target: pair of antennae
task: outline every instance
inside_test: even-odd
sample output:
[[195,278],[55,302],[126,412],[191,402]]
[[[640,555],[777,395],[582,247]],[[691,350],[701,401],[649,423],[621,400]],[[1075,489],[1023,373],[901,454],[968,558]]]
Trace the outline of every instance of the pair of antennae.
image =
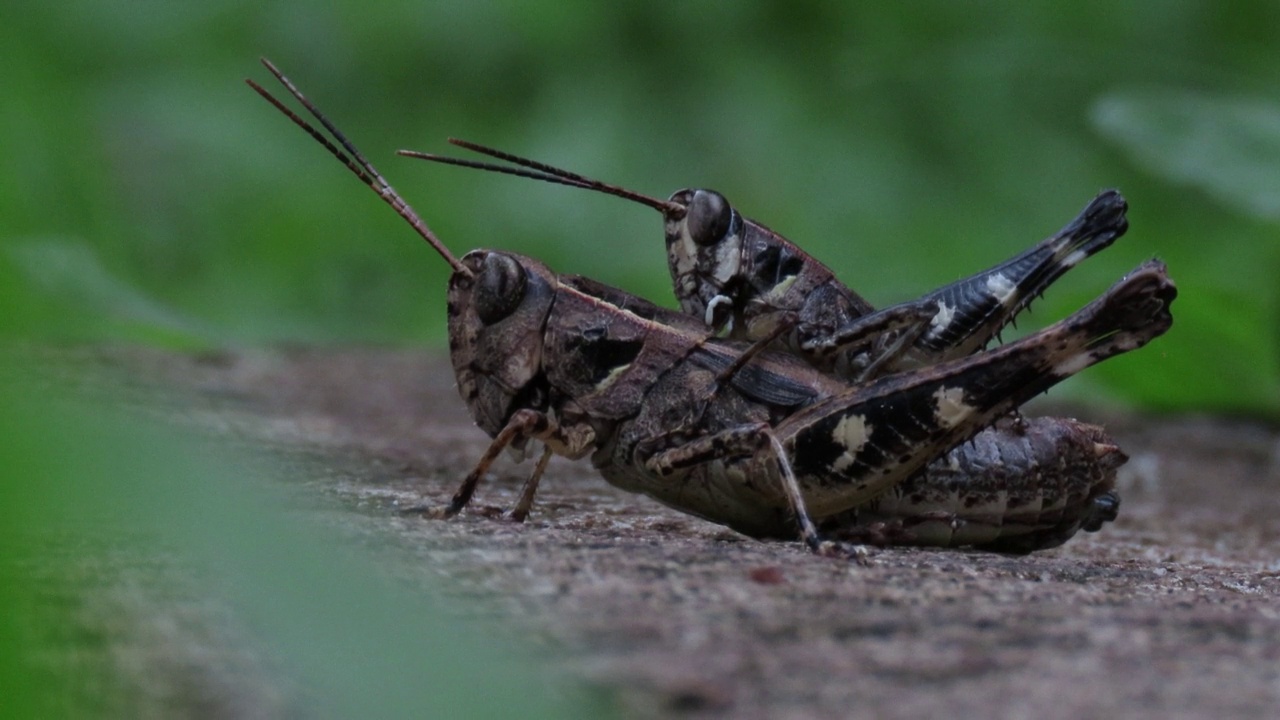
[[[457,259],[367,159],[325,115],[299,91],[295,85],[272,63],[264,57],[260,61],[289,92],[332,136],[337,145],[307,121],[286,106],[254,80],[246,78],[247,84],[324,147],[386,202],[459,273],[470,276],[472,272]],[[514,167],[407,150],[397,151],[400,155],[446,164],[512,175],[590,190],[623,198],[655,209],[668,218],[682,218],[688,209],[684,205],[656,198],[580,175],[573,172],[465,140],[450,138],[450,144],[510,163]]]
[[450,144],[504,161],[518,167],[476,161],[411,150],[398,150],[399,155],[445,164],[506,174],[595,191],[633,201],[655,209],[667,217],[679,219],[684,216],[687,209],[684,205],[652,197],[621,187],[583,176],[576,173],[462,139],[448,138]]
[[332,123],[267,58],[261,58],[261,62],[271,73],[337,141],[341,149],[306,120],[291,110],[254,80],[246,78],[247,84],[323,146],[376,193],[413,227],[415,231],[435,249],[456,272],[470,277],[474,274],[454,256],[410,206],[405,202],[376,169],[336,126]]

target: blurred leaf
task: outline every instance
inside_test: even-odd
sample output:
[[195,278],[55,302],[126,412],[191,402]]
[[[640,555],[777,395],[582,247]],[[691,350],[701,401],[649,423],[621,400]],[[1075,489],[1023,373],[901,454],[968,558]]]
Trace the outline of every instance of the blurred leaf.
[[68,307],[68,313],[76,316],[82,321],[97,318],[113,322],[137,338],[165,345],[202,347],[212,344],[212,331],[164,306],[108,272],[91,248],[84,244],[69,240],[41,239],[22,242],[5,248],[10,258],[33,287]]
[[[110,670],[122,661],[112,655],[170,630],[147,628],[149,622],[172,622],[172,618],[117,618],[110,634],[93,624],[91,611],[109,595],[124,555],[127,566],[154,565],[159,554],[177,553],[191,569],[207,597],[227,602],[261,647],[232,650],[266,652],[283,673],[265,683],[297,681],[307,717],[509,717],[515,708],[523,718],[596,717],[603,708],[557,678],[499,623],[477,625],[436,594],[402,586],[378,570],[386,564],[336,540],[332,528],[322,529],[298,515],[298,502],[262,463],[227,458],[226,449],[100,408],[62,405],[38,390],[31,377],[0,370],[0,461],[9,479],[0,484],[0,599],[5,601],[0,637],[0,688],[8,715],[16,708],[53,709],[77,716],[95,708],[76,707],[63,696],[70,687],[89,704],[119,694]],[[201,637],[190,651],[216,671],[221,637]],[[67,598],[51,607],[48,583],[33,583],[36,571]],[[98,673],[83,673],[89,655],[102,658]],[[160,707],[124,708],[126,714],[156,715]],[[73,554],[50,552],[58,543],[76,548]],[[180,697],[171,710],[196,710]],[[134,668],[134,672],[157,673],[161,668]]]
[[[1187,292],[1169,348],[1212,348],[1248,367],[1245,384],[1224,396],[1171,392],[1167,406],[1187,407],[1193,397],[1236,408],[1241,397],[1271,399],[1272,355],[1252,351],[1277,345],[1276,238],[1227,217],[1277,219],[1276,106],[1269,89],[1280,68],[1280,5],[1266,0],[1229,3],[1026,5],[1005,13],[977,13],[940,0],[909,4],[664,3],[647,0],[499,3],[397,0],[372,10],[356,3],[218,0],[189,8],[150,1],[115,9],[85,0],[60,5],[19,0],[0,27],[6,95],[0,111],[0,244],[32,238],[83,238],[108,276],[151,304],[111,301],[109,314],[84,315],[64,301],[62,322],[45,324],[77,336],[178,344],[213,340],[443,344],[445,268],[324,152],[242,86],[243,75],[266,79],[255,58],[268,54],[350,135],[454,251],[491,246],[539,257],[558,271],[581,273],[671,304],[658,219],[643,208],[600,197],[393,159],[395,147],[443,150],[446,135],[467,137],[660,196],[689,185],[719,188],[742,212],[785,233],[877,305],[906,299],[1008,256],[1052,231],[1097,188],[1120,186],[1134,202],[1135,231],[1115,250],[1074,271],[1068,285],[1099,288],[1147,255],[1164,257]],[[1136,387],[1222,388],[1211,365],[1179,364],[1177,377],[1147,371],[1135,360],[1081,388],[1096,396],[1151,397]],[[1225,286],[1254,311],[1233,319],[1227,347],[1212,322],[1234,311],[1198,289]],[[1049,318],[1074,309],[1057,287],[1041,306]],[[1189,186],[1227,204],[1221,214],[1196,204]],[[1213,236],[1230,243],[1230,253],[1211,248]]]
[[1273,221],[1280,221],[1280,102],[1268,98],[1215,95],[1168,88],[1116,91],[1096,101],[1090,114],[1095,127],[1146,169],[1165,178],[1202,189],[1227,206],[1250,215]]

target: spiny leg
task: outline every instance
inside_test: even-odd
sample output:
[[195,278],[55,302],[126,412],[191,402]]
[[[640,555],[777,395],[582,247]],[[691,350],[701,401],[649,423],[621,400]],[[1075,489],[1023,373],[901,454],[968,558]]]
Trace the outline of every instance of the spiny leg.
[[926,323],[922,335],[891,369],[895,371],[928,365],[967,355],[983,347],[1050,285],[1078,263],[1108,247],[1127,230],[1127,204],[1120,192],[1109,190],[1096,196],[1073,221],[1053,236],[1022,253],[996,266],[938,289],[920,298],[938,302],[938,313]]
[[774,433],[767,430],[768,450],[775,463],[781,487],[787,496],[790,508],[799,528],[801,539],[811,551],[818,554],[834,556],[843,554],[860,557],[866,553],[844,552],[844,546],[822,539],[805,506],[803,496],[786,452]]

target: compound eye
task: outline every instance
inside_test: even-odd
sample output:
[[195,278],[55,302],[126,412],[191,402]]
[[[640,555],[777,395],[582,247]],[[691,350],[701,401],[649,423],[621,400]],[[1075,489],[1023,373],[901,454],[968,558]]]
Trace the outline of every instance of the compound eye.
[[480,320],[486,325],[491,325],[507,317],[520,305],[525,293],[527,282],[525,270],[515,259],[507,255],[496,253],[492,253],[485,257],[482,268],[477,279],[474,299],[476,312]]
[[696,244],[704,246],[714,244],[722,240],[729,229],[732,216],[732,209],[724,196],[714,191],[706,190],[696,190],[688,204],[687,225],[689,236]]

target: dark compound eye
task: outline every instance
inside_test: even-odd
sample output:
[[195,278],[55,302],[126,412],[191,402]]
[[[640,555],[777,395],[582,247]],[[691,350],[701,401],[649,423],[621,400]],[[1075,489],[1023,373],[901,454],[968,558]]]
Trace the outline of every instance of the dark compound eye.
[[477,279],[474,302],[478,317],[485,325],[491,325],[509,316],[519,305],[524,297],[527,281],[524,268],[512,257],[497,253],[491,253],[485,258],[483,267]]
[[729,229],[732,216],[732,210],[727,200],[718,192],[707,190],[696,190],[688,205],[687,226],[690,237],[697,245],[710,245],[719,242]]

